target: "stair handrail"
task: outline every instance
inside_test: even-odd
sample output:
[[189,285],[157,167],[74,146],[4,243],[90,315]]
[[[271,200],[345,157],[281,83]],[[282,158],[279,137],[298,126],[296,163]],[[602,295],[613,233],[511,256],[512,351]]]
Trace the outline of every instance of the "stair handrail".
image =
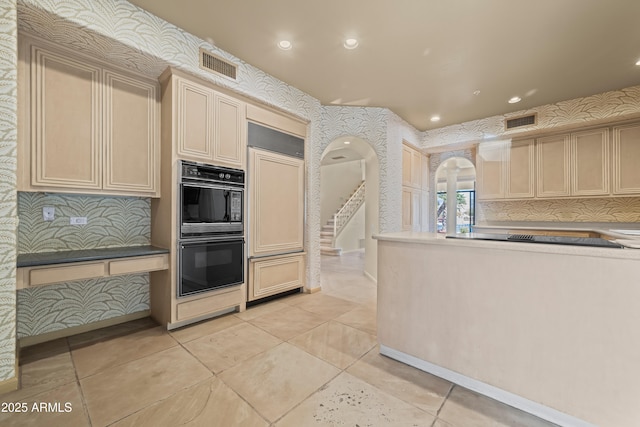
[[335,239],[364,202],[365,198],[365,181],[362,181],[356,190],[352,195],[345,203],[339,211],[334,214],[333,233],[333,242],[335,245]]

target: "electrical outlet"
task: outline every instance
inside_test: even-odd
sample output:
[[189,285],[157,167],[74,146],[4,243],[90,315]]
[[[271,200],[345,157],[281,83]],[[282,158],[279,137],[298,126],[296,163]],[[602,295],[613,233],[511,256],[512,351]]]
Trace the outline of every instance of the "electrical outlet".
[[70,217],[70,224],[73,225],[86,225],[87,223],[87,217]]
[[46,221],[53,221],[55,218],[55,208],[53,207],[43,207],[43,220]]

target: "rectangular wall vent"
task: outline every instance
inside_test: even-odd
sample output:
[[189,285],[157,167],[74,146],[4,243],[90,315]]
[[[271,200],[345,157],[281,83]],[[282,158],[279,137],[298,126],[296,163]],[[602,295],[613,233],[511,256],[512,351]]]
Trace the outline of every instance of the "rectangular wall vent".
[[536,114],[531,114],[533,115],[524,116],[508,119],[505,122],[505,129],[507,130],[519,127],[527,126],[536,124],[536,120],[537,118]]
[[235,80],[236,79],[237,67],[235,64],[228,62],[217,56],[201,48],[200,49],[200,55],[199,62],[200,68],[208,71],[212,71]]

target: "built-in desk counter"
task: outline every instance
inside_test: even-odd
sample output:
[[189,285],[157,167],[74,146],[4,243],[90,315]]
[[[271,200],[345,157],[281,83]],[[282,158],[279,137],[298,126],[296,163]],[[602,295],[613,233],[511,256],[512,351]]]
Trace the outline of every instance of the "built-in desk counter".
[[153,246],[137,246],[133,247],[123,247],[81,250],[24,254],[17,255],[17,278],[16,285],[17,289],[67,282],[71,281],[163,270],[168,269],[168,258],[169,250]]
[[378,338],[381,353],[564,426],[639,426],[640,418],[637,403],[640,392],[640,327],[640,272],[640,250],[522,243],[517,242],[446,239],[435,234],[403,232],[375,236],[378,240]]

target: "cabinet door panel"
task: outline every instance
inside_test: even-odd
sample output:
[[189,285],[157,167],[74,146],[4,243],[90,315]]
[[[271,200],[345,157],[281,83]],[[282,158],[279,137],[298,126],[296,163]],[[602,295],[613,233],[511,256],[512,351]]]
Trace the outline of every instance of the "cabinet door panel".
[[495,143],[479,144],[476,161],[477,173],[477,195],[478,199],[503,199],[505,194],[504,183],[505,143]]
[[32,150],[31,183],[36,186],[66,187],[88,189],[99,189],[101,185],[100,165],[101,161],[100,120],[101,114],[100,69],[91,65],[33,47],[32,52],[32,113]]
[[208,88],[180,78],[176,78],[177,106],[177,153],[180,158],[203,162],[210,162],[213,158],[213,120],[214,92]]
[[613,128],[613,194],[640,194],[640,123],[631,125],[616,127]]
[[413,161],[412,150],[408,147],[404,145],[402,147],[402,186],[412,186],[412,159]]
[[216,116],[215,123],[214,162],[224,165],[241,169],[244,169],[244,156],[246,148],[246,124],[244,103],[216,93],[215,100],[215,108]]
[[412,193],[410,187],[402,187],[402,230],[405,231],[411,230],[412,226]]
[[290,157],[258,149],[251,148],[249,156],[250,163],[249,174],[250,225],[251,229],[250,250],[250,256],[276,254],[280,252],[302,250],[303,246],[304,224],[304,160]]
[[157,84],[134,79],[108,71],[104,73],[105,89],[105,153],[104,188],[110,190],[155,193],[157,189],[157,165],[158,159],[156,143],[158,139],[158,109],[156,97]]
[[521,141],[513,141],[510,146],[507,154],[508,158],[507,163],[507,177],[505,198],[534,198],[534,139]]
[[250,266],[248,294],[248,300],[250,301],[304,286],[305,258],[305,254],[292,256],[270,258],[252,261],[250,262]]
[[411,185],[415,188],[421,188],[421,159],[422,155],[417,151],[412,151],[411,168]]
[[411,193],[411,231],[420,231],[421,225],[420,219],[421,217],[421,190],[417,189],[413,189]]
[[571,134],[572,162],[572,183],[571,194],[576,196],[583,195],[604,195],[609,194],[609,152],[608,129],[605,128],[575,133]]
[[537,197],[550,197],[569,196],[570,192],[570,136],[568,134],[541,138],[537,139],[536,157],[537,155],[537,186],[536,193]]

